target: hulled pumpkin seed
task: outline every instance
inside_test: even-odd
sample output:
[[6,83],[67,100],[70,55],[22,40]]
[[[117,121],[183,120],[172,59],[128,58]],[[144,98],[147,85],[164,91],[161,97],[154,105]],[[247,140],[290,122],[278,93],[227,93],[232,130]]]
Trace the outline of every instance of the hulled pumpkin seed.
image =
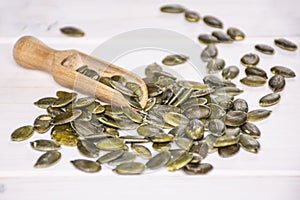
[[59,91],[55,94],[59,97],[52,105],[52,107],[61,107],[65,106],[70,103],[76,99],[77,95],[76,93],[72,93],[61,91]]
[[171,155],[169,151],[163,151],[159,153],[150,159],[146,164],[146,166],[147,168],[152,170],[160,168],[166,165],[170,159],[171,157]]
[[281,75],[275,75],[270,78],[268,83],[270,88],[273,92],[280,92],[284,89],[285,85],[285,80],[283,76]]
[[229,146],[235,144],[237,144],[239,141],[239,137],[241,136],[237,135],[239,136],[231,135],[225,135],[227,134],[223,135],[219,137],[217,137],[214,143],[214,147],[224,147]]
[[213,30],[212,35],[217,38],[220,43],[232,43],[233,41],[233,39],[228,35],[221,31],[214,31]]
[[79,140],[77,144],[77,148],[81,154],[82,153],[85,156],[92,158],[95,158],[99,156],[99,150],[94,143],[91,142],[87,140]]
[[225,129],[225,125],[223,121],[219,119],[213,119],[210,121],[209,122],[208,128],[211,133],[216,136],[220,136],[224,134]]
[[223,23],[217,18],[216,17],[207,15],[208,16],[204,16],[203,20],[206,25],[216,28],[221,28],[222,30],[223,26]]
[[222,75],[223,79],[227,80],[231,80],[237,77],[239,73],[239,68],[237,66],[231,65],[233,66],[229,66],[223,69],[222,71]]
[[95,99],[91,97],[82,97],[84,98],[80,98],[75,101],[73,105],[73,108],[80,108],[88,106],[92,104],[93,102],[94,104]]
[[73,110],[69,111],[62,113],[58,115],[53,118],[52,123],[54,125],[60,125],[68,123],[75,120],[77,118],[82,114],[82,111],[80,110]]
[[186,135],[190,138],[194,140],[197,140],[202,138],[204,134],[204,125],[200,120],[196,119],[192,119],[192,121],[191,119],[187,125],[186,130]]
[[44,168],[49,167],[53,165],[59,161],[61,157],[61,153],[57,151],[49,151],[45,153],[40,156],[34,165],[35,168]]
[[241,131],[246,134],[250,135],[255,138],[259,138],[261,134],[260,130],[258,128],[255,124],[248,122],[247,122],[241,126],[240,127]]
[[134,153],[125,151],[121,156],[107,163],[110,165],[115,166],[125,163],[129,163],[133,162],[136,158],[136,155]]
[[211,113],[210,111],[209,119],[220,119],[224,117],[226,113],[222,107],[218,105],[213,103],[210,103],[206,105],[210,108]]
[[50,129],[51,125],[52,117],[49,115],[41,115],[37,117],[34,122],[34,130],[38,132],[39,133],[44,133],[48,131]]
[[65,112],[64,111],[62,108],[61,108],[49,106],[48,108],[47,106],[47,112],[51,117],[55,117]]
[[71,37],[82,37],[86,34],[83,31],[78,28],[69,26],[65,27],[60,28],[60,31],[64,34]]
[[124,152],[124,150],[122,149],[114,151],[113,151],[106,154],[97,159],[97,162],[101,164],[102,163],[107,163],[112,161],[122,156]]
[[271,110],[259,109],[255,109],[257,110],[253,110],[247,113],[247,119],[249,122],[253,122],[262,120],[268,117],[269,117],[272,112]]
[[126,145],[125,145],[124,141],[118,138],[104,138],[100,140],[99,140],[97,144],[96,143],[97,148],[102,149],[100,150],[112,151],[117,150],[124,149]]
[[174,112],[168,112],[170,113],[166,113],[163,117],[165,122],[173,126],[177,126],[183,124],[188,124],[189,120],[187,117],[181,114]]
[[192,106],[187,109],[183,112],[183,115],[187,117],[189,119],[200,119],[209,117],[211,113],[211,108],[205,105],[196,105]]
[[184,172],[189,175],[196,175],[205,174],[212,170],[213,168],[213,166],[211,164],[207,163],[189,163],[191,164],[187,164],[183,169]]
[[200,20],[200,16],[197,12],[188,10],[186,10],[184,14],[185,15],[185,19],[190,22],[198,22]]
[[225,119],[225,124],[228,126],[239,126],[245,123],[247,119],[247,114],[245,112],[241,111],[230,111],[226,114]]
[[175,4],[173,5],[166,5],[161,7],[160,10],[161,12],[170,13],[183,13],[185,10],[185,8],[180,5]]
[[207,103],[207,99],[205,98],[197,98],[193,97],[195,98],[188,98],[190,99],[186,101],[182,104],[181,105],[180,107],[184,110],[185,110],[193,106],[197,106],[206,104]]
[[217,138],[217,136],[212,135],[214,134],[210,134],[206,136],[204,140],[208,146],[208,151],[209,153],[213,153],[213,152],[217,151],[217,148],[214,147],[215,142]]
[[274,40],[275,45],[283,49],[291,51],[296,51],[297,49],[297,45],[294,43],[286,39],[282,38],[279,38]]
[[143,94],[143,92],[140,86],[141,85],[136,84],[138,83],[130,82],[126,82],[126,85],[125,86],[131,90],[140,98]]
[[213,44],[218,43],[218,39],[215,37],[209,34],[200,34],[198,37],[199,42],[203,43],[204,44]]
[[247,113],[248,111],[248,104],[246,100],[240,98],[235,100],[234,100],[233,104],[232,109],[236,111],[242,111]]
[[14,141],[23,141],[27,139],[33,135],[34,131],[34,127],[29,125],[25,126],[23,126],[19,128],[18,128],[15,130],[14,131],[11,135],[11,140]]
[[164,151],[168,151],[171,147],[171,144],[168,142],[164,142],[166,143],[153,143],[152,146],[153,149],[160,152]]
[[119,138],[123,140],[125,143],[144,143],[149,142],[149,139],[148,138],[132,135],[129,135],[125,136],[120,136]]
[[150,137],[150,139],[152,142],[159,143],[171,142],[173,140],[174,136],[170,134],[164,133],[160,133],[162,134],[157,134]]
[[76,132],[77,133],[81,136],[83,137],[97,134],[98,130],[98,129],[89,122],[78,120],[77,120],[72,123],[72,126]]
[[292,70],[286,67],[280,66],[275,66],[270,69],[270,70],[273,74],[277,75],[276,74],[283,76],[285,78],[291,78],[296,76],[295,72]]
[[266,79],[268,78],[267,74],[263,69],[256,67],[247,67],[245,70],[245,74],[248,76],[258,76]]
[[258,55],[251,53],[247,53],[249,54],[245,54],[241,59],[241,62],[244,66],[249,67],[256,66],[259,62],[260,59]]
[[166,165],[167,170],[170,171],[174,171],[180,169],[186,165],[193,159],[193,155],[187,152],[184,153],[178,158],[170,162]]
[[153,125],[144,124],[146,125],[142,125],[137,128],[137,133],[142,136],[146,137],[150,137],[156,135],[165,133],[164,132],[164,130]]
[[189,150],[193,144],[193,140],[192,140],[188,138],[182,137],[177,137],[179,138],[175,138],[175,140],[174,140],[177,146],[186,151],[190,151]]
[[224,59],[216,58],[218,59],[213,59],[208,62],[206,66],[206,72],[209,74],[213,74],[218,72],[224,69],[225,65],[225,63]]
[[150,159],[152,156],[152,154],[150,150],[146,147],[142,145],[132,144],[131,147],[134,153],[141,157],[145,159]]
[[36,140],[32,142],[30,142],[31,147],[35,150],[42,151],[48,151],[59,150],[60,148],[60,144],[59,144],[55,142],[50,140],[40,139],[38,140]]
[[227,33],[233,40],[238,41],[243,40],[245,39],[245,35],[240,29],[232,27],[231,27],[227,29]]
[[259,149],[260,149],[260,145],[258,141],[256,139],[251,136],[247,134],[241,134],[240,138],[239,143],[243,148],[244,149],[247,151],[254,153],[258,153]]
[[207,143],[203,141],[196,141],[198,142],[194,142],[194,143],[189,150],[189,152],[194,154],[194,157],[196,153],[199,157],[200,155],[200,160],[202,160],[206,157],[208,153],[209,147]]
[[114,169],[112,170],[118,174],[123,175],[134,175],[141,174],[145,169],[146,168],[144,164],[142,163],[136,162],[133,162],[129,163],[124,163],[119,165]]
[[75,168],[76,168],[82,171],[90,173],[94,173],[97,172],[101,170],[101,165],[97,162],[89,160],[82,159],[79,159],[75,160],[71,161],[71,162]]
[[225,87],[215,89],[215,92],[214,90],[213,94],[218,95],[226,95],[235,96],[240,94],[244,91],[240,89],[235,87],[227,86]]
[[266,79],[260,76],[250,75],[252,76],[247,76],[241,79],[240,82],[244,84],[245,85],[252,87],[258,87],[264,85],[266,83]]
[[269,94],[268,94],[262,97],[259,101],[259,105],[264,107],[271,106],[277,104],[280,100],[280,94],[278,93],[271,93]]
[[240,148],[240,145],[238,144],[232,144],[234,145],[230,145],[225,147],[219,147],[218,149],[218,153],[221,157],[225,158],[230,157],[236,154],[236,152],[237,154]]
[[274,48],[268,45],[262,44],[257,44],[256,46],[255,44],[255,49],[260,52],[268,55],[273,55],[275,51]]
[[116,90],[127,96],[132,97],[138,97],[133,91],[125,86],[121,83],[116,81],[110,80],[110,85]]
[[215,59],[216,58],[218,54],[218,50],[216,46],[217,45],[209,44],[211,45],[207,45],[205,49],[202,51],[200,56],[202,60],[202,61],[207,62],[211,60],[211,59]]
[[139,113],[132,109],[128,107],[122,107],[124,113],[128,118],[134,122],[138,123],[142,123],[143,122],[143,118]]
[[68,130],[64,130],[52,129],[51,134],[51,138],[58,143],[62,145],[69,146],[76,146],[79,139],[79,137],[74,131]]
[[57,99],[58,98],[50,97],[44,97],[46,98],[42,98],[35,102],[34,101],[34,105],[38,106],[39,107],[44,109],[48,108],[48,107],[53,105],[53,104]]
[[187,61],[188,57],[184,55],[180,54],[172,54],[174,55],[169,55],[165,57],[162,61],[163,64],[168,66],[172,66],[185,63]]
[[225,132],[226,135],[231,135],[238,136],[240,133],[241,132],[239,127],[226,127]]

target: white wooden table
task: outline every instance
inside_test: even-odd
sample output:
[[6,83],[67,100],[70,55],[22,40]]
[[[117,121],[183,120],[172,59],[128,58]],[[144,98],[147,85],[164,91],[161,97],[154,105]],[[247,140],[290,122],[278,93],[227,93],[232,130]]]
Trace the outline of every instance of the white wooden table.
[[[105,1],[61,1],[57,0],[39,1],[30,0],[24,1],[12,0],[0,3],[0,58],[2,68],[0,82],[0,119],[1,123],[0,146],[0,200],[35,199],[74,199],[90,198],[113,199],[127,198],[134,199],[181,199],[185,198],[214,199],[247,199],[300,200],[300,137],[298,128],[300,117],[300,95],[299,91],[300,61],[300,51],[288,52],[275,47],[276,52],[274,56],[264,55],[255,51],[253,46],[257,43],[265,43],[273,46],[273,38],[284,37],[293,41],[300,47],[300,25],[299,0],[263,0],[259,1],[215,0],[181,1],[183,5],[197,11],[203,16],[207,14],[215,15],[224,22],[225,28],[232,26],[241,28],[247,35],[246,40],[229,45],[218,45],[220,58],[225,58],[227,65],[234,64],[240,66],[241,74],[234,82],[246,92],[239,97],[247,99],[252,110],[258,108],[258,98],[270,92],[267,86],[259,88],[248,88],[240,84],[238,80],[244,75],[239,59],[244,54],[250,52],[257,53],[261,59],[259,66],[267,70],[270,76],[269,68],[275,65],[284,65],[292,68],[297,74],[296,78],[287,80],[286,86],[279,104],[270,108],[273,112],[269,119],[256,123],[263,133],[260,139],[261,151],[255,155],[242,150],[236,155],[228,159],[221,158],[216,154],[209,155],[206,161],[214,165],[214,170],[206,176],[188,176],[180,172],[170,173],[164,170],[139,176],[116,176],[106,165],[98,174],[86,174],[74,169],[69,162],[71,159],[82,158],[75,148],[62,148],[62,160],[55,166],[45,169],[34,169],[32,166],[40,154],[30,148],[28,141],[18,142],[10,142],[10,134],[17,127],[28,124],[32,124],[34,119],[44,111],[33,106],[32,102],[44,96],[53,96],[57,90],[64,89],[52,80],[50,75],[44,72],[29,70],[19,67],[12,58],[12,50],[14,42],[23,35],[33,35],[41,39],[55,49],[74,49],[95,55],[95,49],[113,36],[139,28],[149,28],[168,29],[180,33],[197,42],[197,34],[215,30],[204,25],[203,21],[194,24],[186,22],[181,15],[171,15],[160,13],[158,8],[165,3],[158,0],[149,1],[117,0]],[[115,64],[131,70],[138,66],[160,61],[167,52],[152,50],[133,51],[115,59]],[[59,27],[72,25],[82,28],[86,33],[85,38],[69,38],[59,33]],[[173,69],[186,78],[191,72],[189,63]],[[48,136],[35,134],[30,140]]]

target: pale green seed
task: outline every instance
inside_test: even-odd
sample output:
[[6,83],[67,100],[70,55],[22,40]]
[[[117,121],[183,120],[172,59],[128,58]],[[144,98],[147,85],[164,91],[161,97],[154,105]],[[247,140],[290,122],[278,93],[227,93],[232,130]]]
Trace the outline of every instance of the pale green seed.
[[49,167],[53,165],[59,161],[61,157],[61,153],[57,151],[49,151],[45,153],[40,156],[34,165],[35,168],[44,168]]
[[11,135],[11,140],[14,141],[23,141],[27,139],[33,135],[34,131],[34,127],[29,125],[25,126],[23,126],[15,130],[14,131]]

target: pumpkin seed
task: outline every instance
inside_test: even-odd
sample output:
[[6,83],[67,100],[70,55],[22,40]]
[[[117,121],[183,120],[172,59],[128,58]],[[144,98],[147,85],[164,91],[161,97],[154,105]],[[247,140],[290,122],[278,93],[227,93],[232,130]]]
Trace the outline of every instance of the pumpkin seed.
[[218,149],[218,153],[221,157],[225,158],[230,157],[236,154],[236,152],[237,154],[240,148],[240,145],[238,144],[232,144],[234,145],[230,145],[225,147],[219,147]]
[[168,66],[172,66],[185,63],[188,59],[188,57],[184,55],[180,54],[172,54],[174,55],[169,55],[165,57],[162,61],[163,64]]
[[207,103],[207,99],[205,98],[199,98],[193,97],[195,98],[188,98],[190,99],[186,101],[182,104],[181,105],[180,107],[184,110],[186,110],[191,107],[193,106],[197,106],[206,104]]
[[96,134],[98,132],[97,128],[90,123],[85,121],[77,120],[73,122],[72,125],[74,129],[79,135],[85,137],[83,136],[88,136]]
[[195,155],[195,154],[199,156],[200,156],[200,160],[202,160],[206,157],[208,153],[209,147],[207,143],[203,141],[196,141],[198,142],[194,142],[194,143],[189,150],[190,153],[193,153],[194,157]]
[[186,10],[184,14],[185,15],[185,19],[190,22],[198,22],[200,20],[200,16],[197,12],[188,10]]
[[57,95],[59,98],[50,106],[55,107],[61,107],[65,106],[70,103],[76,99],[77,95],[76,93],[70,93],[62,91],[58,91],[57,94]]
[[211,113],[210,111],[209,119],[220,119],[224,117],[226,113],[222,107],[218,105],[213,103],[210,103],[206,105],[210,108]]
[[229,146],[235,144],[237,144],[239,141],[240,136],[230,135],[225,135],[227,134],[223,135],[219,137],[217,137],[214,143],[214,147],[224,147]]
[[240,82],[244,84],[245,85],[252,87],[258,87],[264,85],[266,83],[266,79],[260,76],[250,75],[252,76],[248,76],[241,79]]
[[208,152],[211,153],[212,153],[218,150],[218,149],[214,147],[215,142],[217,138],[217,136],[212,135],[214,134],[210,134],[206,136],[204,140],[205,142],[208,146]]
[[141,97],[143,94],[143,92],[140,86],[141,85],[136,84],[138,83],[130,82],[126,82],[126,85],[124,85],[135,93],[133,94],[135,94],[139,97],[137,98],[141,98]]
[[242,111],[247,113],[248,111],[248,104],[246,100],[240,98],[235,100],[234,100],[233,104],[232,109],[236,111]]
[[79,140],[77,144],[77,148],[81,154],[82,153],[85,156],[92,158],[95,158],[99,156],[99,150],[94,143],[91,142],[87,140]]
[[114,89],[127,96],[132,97],[138,97],[133,91],[125,86],[121,83],[116,81],[110,80],[110,84]]
[[170,134],[164,133],[160,133],[162,134],[157,134],[150,137],[150,139],[152,142],[159,143],[171,142],[173,140],[174,136]]
[[152,156],[152,154],[150,150],[146,147],[142,145],[132,144],[131,147],[134,153],[141,157],[142,158],[146,159],[150,159]]
[[193,156],[193,155],[187,152],[184,153],[178,158],[167,164],[166,167],[168,171],[173,171],[178,170],[185,166],[186,165],[192,160]]
[[208,16],[204,16],[203,20],[206,25],[216,28],[221,28],[222,30],[223,26],[223,23],[217,18],[216,17],[207,15]]
[[183,13],[185,10],[185,8],[180,5],[175,4],[173,5],[166,5],[161,7],[160,10],[161,12],[170,13]]
[[42,98],[35,102],[34,101],[34,105],[38,106],[39,107],[44,109],[48,108],[48,107],[53,105],[53,104],[57,99],[58,98],[50,97],[44,97],[46,98]]
[[38,132],[39,133],[44,133],[48,131],[50,129],[51,125],[52,117],[49,115],[41,115],[37,117],[34,122],[34,130]]
[[52,123],[54,125],[60,125],[68,123],[75,120],[77,118],[82,114],[82,111],[80,110],[72,110],[70,111],[64,112],[58,115],[53,118]]
[[262,97],[259,101],[259,105],[264,107],[271,106],[277,104],[280,100],[280,94],[278,93],[271,93],[269,94],[268,94]]
[[249,54],[245,54],[241,59],[241,62],[244,66],[249,67],[255,66],[259,63],[260,59],[258,55],[251,53],[247,53]]
[[153,125],[152,125],[144,124],[146,125],[142,125],[137,128],[137,133],[142,136],[146,137],[150,137],[155,135],[162,134],[164,133],[163,129],[157,127]]
[[106,154],[97,159],[97,162],[101,164],[103,163],[107,163],[112,161],[122,156],[124,152],[124,150],[122,149],[114,151],[113,151]]
[[225,124],[228,126],[239,126],[245,123],[247,119],[247,114],[245,112],[241,111],[230,111],[226,114],[225,119]]
[[207,163],[189,163],[191,164],[187,164],[183,169],[184,172],[189,175],[195,175],[206,174],[213,169],[213,166],[211,164]]
[[200,34],[198,37],[199,42],[203,43],[204,44],[213,44],[218,43],[218,39],[215,37],[209,34]]
[[188,124],[189,120],[188,118],[181,114],[174,112],[168,112],[170,113],[166,113],[163,117],[165,122],[173,126],[177,126],[183,124]]
[[295,72],[292,70],[286,67],[280,66],[275,66],[270,69],[270,70],[273,74],[277,75],[276,74],[283,76],[285,78],[291,78],[296,76]]
[[76,71],[82,74],[84,74],[88,68],[88,66],[86,65],[84,65],[76,69]]
[[268,117],[269,117],[272,112],[271,110],[259,109],[255,109],[257,110],[253,110],[247,113],[247,121],[252,122],[259,121],[264,119]]
[[186,128],[186,135],[190,138],[194,140],[197,140],[202,138],[204,134],[204,125],[200,120],[196,119],[191,119],[193,120],[190,120]]
[[225,132],[226,135],[231,135],[238,136],[239,135],[241,131],[239,127],[226,127]]
[[254,153],[258,153],[259,149],[260,149],[260,145],[258,141],[254,138],[251,136],[247,134],[241,134],[240,138],[239,143],[242,147],[244,149],[247,151]]
[[14,131],[11,135],[11,140],[14,141],[23,141],[27,139],[33,135],[34,131],[34,127],[29,125],[25,126],[23,126],[19,128],[18,128],[15,130]]
[[284,38],[279,38],[274,40],[275,45],[285,50],[294,51],[298,50],[297,49],[297,45],[294,43]]
[[124,149],[126,145],[125,145],[124,141],[118,138],[104,138],[100,140],[99,140],[97,144],[96,143],[97,148],[102,149],[100,150],[113,151],[123,149]]
[[120,136],[119,138],[123,140],[125,143],[144,143],[149,142],[149,139],[148,138],[132,135],[129,135],[125,136]]
[[87,69],[84,73],[84,75],[94,80],[99,81],[100,80],[100,76],[99,75],[96,71],[91,69]]
[[132,109],[128,107],[122,107],[122,109],[124,113],[128,118],[134,122],[138,123],[142,123],[143,122],[143,118],[139,113]]
[[183,112],[183,115],[187,117],[189,119],[200,119],[209,117],[211,113],[211,109],[208,106],[204,105],[195,105],[193,106],[192,106],[187,109]]
[[125,151],[121,156],[107,163],[110,165],[115,166],[125,163],[129,163],[133,162],[136,158],[136,155],[134,153]]
[[223,95],[219,95],[221,96],[216,96],[218,97],[214,98],[215,102],[216,103],[222,107],[222,108],[226,109],[230,109],[232,107],[233,103],[233,97],[231,96]]
[[240,127],[241,131],[246,134],[250,135],[255,138],[259,138],[261,134],[260,130],[258,128],[255,124],[248,122],[247,122],[241,126]]
[[218,54],[218,50],[216,46],[217,45],[212,44],[208,44],[210,45],[207,45],[205,49],[202,51],[200,56],[202,60],[202,61],[207,62],[211,60],[211,59],[215,59],[216,58]]
[[217,38],[220,43],[232,43],[233,41],[233,40],[230,36],[225,33],[221,31],[214,31],[213,30],[212,35]]
[[262,44],[257,44],[256,46],[255,44],[255,49],[260,52],[268,55],[273,55],[275,51],[274,48],[268,45]]
[[94,104],[95,99],[91,97],[85,97],[81,98],[77,99],[78,100],[74,102],[73,107],[74,108],[80,108],[88,106],[92,104],[93,102]]
[[169,160],[170,160],[171,156],[170,152],[168,151],[163,151],[159,153],[150,159],[146,164],[146,166],[147,168],[152,170],[160,168],[166,165]]
[[270,88],[273,92],[280,92],[284,89],[285,85],[285,80],[283,76],[281,75],[275,75],[270,78],[268,83]]
[[225,63],[224,59],[222,59],[216,58],[218,59],[213,59],[208,62],[206,66],[206,72],[209,74],[213,74],[218,72],[224,69],[225,65]]
[[114,75],[110,77],[111,79],[112,80],[118,82],[124,86],[126,85],[127,81],[125,77],[120,75]]
[[263,69],[256,67],[247,67],[245,70],[245,74],[248,76],[258,76],[266,79],[268,78],[267,74]]
[[63,113],[64,113],[64,109],[63,111],[61,108],[49,106],[48,108],[47,106],[47,112],[51,117],[55,117]]
[[89,160],[82,159],[78,159],[76,160],[69,161],[73,164],[73,166],[76,168],[84,172],[93,173],[97,172],[101,170],[101,165],[97,162]]
[[235,96],[240,94],[243,93],[243,90],[240,89],[235,87],[227,86],[225,87],[215,89],[215,92],[214,90],[213,94],[218,95],[226,95]]
[[119,165],[114,169],[112,170],[118,174],[123,175],[134,175],[141,174],[145,169],[146,168],[144,164],[142,163],[136,162],[133,162],[129,163],[124,163]]
[[237,66],[231,65],[233,66],[229,66],[223,69],[222,71],[222,75],[223,79],[227,80],[231,80],[235,78],[239,75],[239,68]]
[[60,31],[64,34],[71,37],[82,37],[86,34],[83,31],[78,28],[69,26],[65,27],[60,28]]
[[60,145],[59,144],[55,142],[50,140],[40,139],[38,140],[36,140],[32,142],[30,142],[31,147],[35,150],[42,151],[49,151],[58,150],[60,149]]
[[57,151],[49,151],[45,153],[40,156],[34,165],[35,168],[44,168],[49,167],[55,164],[59,161],[61,157],[61,153]]
[[173,90],[169,88],[165,91],[164,91],[161,97],[161,103],[163,104],[167,104],[170,100],[174,94]]
[[225,129],[225,125],[223,121],[219,119],[213,119],[210,121],[209,122],[208,128],[211,133],[216,136],[220,136],[224,134]]
[[161,71],[163,70],[161,66],[156,63],[151,63],[153,64],[149,64],[145,69],[145,75],[149,77],[152,77],[153,75],[153,71]]
[[79,139],[79,136],[73,131],[68,130],[64,130],[52,129],[51,134],[51,138],[55,141],[61,145],[70,146],[76,146]]
[[183,87],[187,89],[200,90],[209,88],[209,86],[201,82],[191,81],[183,80],[179,80],[181,81],[177,81],[177,83],[178,85]]
[[190,151],[189,150],[193,144],[193,140],[192,140],[188,138],[182,137],[177,137],[179,138],[175,138],[175,140],[174,140],[177,146],[182,149],[186,151]]
[[240,29],[232,27],[231,27],[227,29],[227,33],[233,40],[238,41],[243,40],[245,39],[245,35]]

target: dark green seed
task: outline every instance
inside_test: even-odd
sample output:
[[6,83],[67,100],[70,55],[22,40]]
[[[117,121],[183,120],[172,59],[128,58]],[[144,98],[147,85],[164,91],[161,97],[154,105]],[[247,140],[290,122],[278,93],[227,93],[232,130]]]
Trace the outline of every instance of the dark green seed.
[[41,115],[37,117],[34,122],[34,130],[38,132],[39,133],[43,133],[47,132],[50,128],[51,127],[52,117],[49,115]]
[[262,44],[257,44],[256,46],[255,44],[255,49],[260,52],[268,55],[273,55],[275,51],[274,48],[268,45]]
[[284,89],[285,85],[285,80],[283,76],[281,75],[276,75],[272,76],[269,80],[269,85],[270,89],[274,92],[280,92]]
[[234,144],[229,146],[223,147],[219,147],[218,149],[218,153],[221,157],[225,158],[230,157],[236,154],[236,152],[237,154],[240,148],[240,145],[238,144]]
[[252,76],[243,77],[245,78],[240,79],[240,82],[245,85],[252,87],[258,87],[262,86],[266,83],[266,79],[260,76],[250,75]]
[[231,80],[237,77],[239,73],[239,68],[237,66],[231,65],[233,66],[229,66],[223,69],[222,71],[222,75],[223,79],[227,80]]
[[269,94],[268,94],[262,97],[259,101],[259,105],[264,107],[271,106],[277,104],[280,100],[280,94],[278,93],[271,93]]
[[200,56],[203,61],[206,62],[211,61],[209,60],[214,59],[216,58],[218,54],[218,50],[216,46],[217,45],[211,44],[210,45],[206,45],[208,46],[202,51]]
[[213,74],[218,72],[224,69],[225,65],[225,60],[223,59],[216,58],[218,59],[213,59],[208,62],[206,66],[206,72],[209,74]]
[[59,161],[61,157],[61,153],[57,151],[49,151],[45,153],[40,156],[37,161],[34,165],[35,168],[44,168],[49,167],[53,165]]
[[255,109],[257,110],[253,110],[247,113],[247,119],[249,122],[253,122],[262,120],[268,117],[269,117],[272,112],[271,110],[259,109]]
[[245,34],[239,29],[237,28],[231,27],[227,29],[227,33],[233,40],[238,41],[243,40],[245,38]]
[[71,37],[83,37],[85,35],[83,31],[77,28],[68,26],[66,27],[60,28],[60,31],[64,34]]
[[213,30],[212,35],[217,38],[220,43],[232,43],[233,41],[233,40],[230,36],[225,33],[221,31],[214,31]]
[[30,142],[31,147],[35,150],[42,151],[48,151],[59,150],[60,148],[60,144],[57,143],[51,140],[47,140],[41,139],[40,140],[36,140],[32,142]]
[[187,61],[188,57],[184,55],[178,54],[172,54],[174,55],[169,55],[165,57],[162,61],[163,64],[168,66],[172,66],[185,63]]
[[101,165],[97,162],[89,160],[81,159],[76,159],[78,160],[74,160],[70,162],[74,165],[73,166],[82,171],[90,173],[94,173],[100,171],[101,169]]
[[226,114],[225,119],[225,124],[228,126],[239,126],[245,123],[247,119],[247,114],[245,112],[241,111],[230,111]]
[[52,105],[53,105],[53,104],[57,99],[58,98],[50,97],[46,97],[44,98],[37,100],[39,101],[34,102],[34,105],[38,106],[38,107],[46,109],[47,108]]
[[296,77],[296,75],[294,71],[286,67],[280,66],[275,66],[271,68],[270,71],[274,74],[281,75],[286,78],[291,78]]
[[52,124],[55,125],[60,125],[68,123],[75,120],[77,118],[82,114],[82,111],[80,110],[70,110],[72,111],[68,111],[60,114],[53,118]]
[[233,102],[233,106],[232,109],[236,111],[242,111],[247,113],[248,111],[248,104],[246,100],[242,99],[237,99]]
[[200,34],[198,37],[199,42],[206,44],[213,44],[218,43],[218,39],[215,37],[209,34]]
[[266,79],[268,78],[267,73],[266,74],[265,70],[262,69],[257,67],[247,67],[245,70],[245,74],[248,76],[259,76]]
[[245,54],[241,59],[241,62],[244,66],[249,67],[256,66],[259,62],[260,60],[258,55],[251,53],[247,53],[249,54]]
[[200,20],[200,16],[197,12],[193,11],[186,10],[184,14],[185,15],[185,19],[190,22],[198,22]]
[[204,16],[203,20],[206,25],[216,28],[221,28],[222,30],[223,26],[223,23],[217,18],[213,16]]
[[34,131],[34,127],[29,125],[25,126],[23,126],[15,130],[14,131],[11,135],[11,140],[14,141],[22,141],[27,139],[33,135]]
[[274,41],[275,45],[276,45],[281,48],[287,50],[292,51],[296,51],[297,49],[297,45],[294,43],[288,40],[283,38],[278,38],[280,39],[275,39]]
[[240,127],[241,131],[246,134],[250,135],[255,138],[259,138],[261,134],[260,130],[258,128],[255,124],[248,122],[247,122],[241,126]]
[[180,5],[173,4],[175,5],[166,5],[161,7],[160,10],[161,12],[170,13],[183,13],[185,10],[185,8]]
[[191,164],[187,164],[183,169],[184,172],[189,175],[196,175],[205,174],[212,170],[213,168],[214,167],[210,164],[206,163],[189,163]]
[[240,138],[239,143],[243,148],[244,149],[247,151],[254,153],[258,153],[259,149],[260,149],[260,145],[258,141],[256,139],[251,136],[247,134],[241,134]]

